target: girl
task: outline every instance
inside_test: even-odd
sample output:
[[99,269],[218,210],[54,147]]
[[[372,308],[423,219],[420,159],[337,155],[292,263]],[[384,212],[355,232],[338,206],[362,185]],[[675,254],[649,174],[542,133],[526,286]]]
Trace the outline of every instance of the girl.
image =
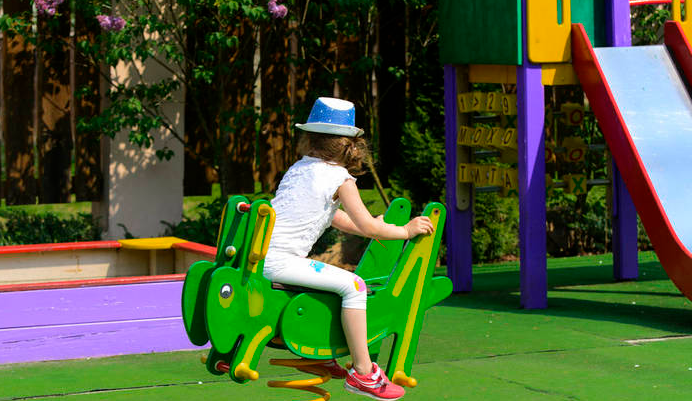
[[359,276],[334,266],[305,258],[313,245],[329,225],[345,232],[376,239],[409,239],[421,234],[433,233],[432,222],[426,217],[416,217],[404,226],[388,224],[370,214],[361,199],[353,176],[363,174],[362,165],[369,156],[365,140],[359,136],[364,132],[355,126],[355,109],[351,102],[333,98],[319,98],[315,103],[306,124],[295,124],[304,131],[297,147],[303,157],[288,169],[280,183],[275,197],[271,202],[276,214],[276,221],[264,267],[264,277],[274,282],[307,287],[338,293],[342,298],[342,325],[354,366],[347,372],[333,360],[324,364],[336,378],[346,377],[345,388],[349,391],[381,400],[397,400],[406,393],[402,387],[390,382],[382,370],[371,359],[368,351],[366,313],[367,294],[365,284]]

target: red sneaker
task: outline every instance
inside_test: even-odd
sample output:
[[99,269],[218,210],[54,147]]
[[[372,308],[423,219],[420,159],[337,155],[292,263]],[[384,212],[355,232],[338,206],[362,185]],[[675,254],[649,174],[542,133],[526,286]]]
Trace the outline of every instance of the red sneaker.
[[372,373],[365,375],[360,375],[352,367],[348,372],[344,386],[346,390],[353,393],[367,396],[377,400],[382,400],[384,401],[397,400],[405,395],[405,390],[401,386],[391,383],[383,372],[376,363],[373,363]]

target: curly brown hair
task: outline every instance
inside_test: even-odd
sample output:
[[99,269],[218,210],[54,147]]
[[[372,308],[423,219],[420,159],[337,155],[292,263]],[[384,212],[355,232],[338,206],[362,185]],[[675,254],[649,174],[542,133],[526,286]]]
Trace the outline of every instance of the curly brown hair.
[[364,163],[368,162],[371,156],[367,141],[361,137],[351,137],[303,131],[298,142],[297,149],[299,154],[319,158],[327,162],[339,165],[345,167],[351,175],[356,176],[366,173]]

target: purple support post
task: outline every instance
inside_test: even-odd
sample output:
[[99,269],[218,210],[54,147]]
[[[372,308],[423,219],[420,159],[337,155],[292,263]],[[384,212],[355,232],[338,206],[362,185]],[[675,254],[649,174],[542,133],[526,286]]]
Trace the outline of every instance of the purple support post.
[[[613,272],[615,280],[630,280],[638,278],[637,218],[637,214],[634,204],[617,167],[613,161],[613,171],[612,178],[613,182],[612,215],[613,228],[612,229]],[[608,44],[613,47],[626,46],[631,46],[630,7],[628,0],[606,0],[606,28]]]
[[446,178],[446,201],[448,210],[446,226],[447,232],[447,262],[448,276],[452,280],[454,292],[467,292],[472,290],[472,268],[471,235],[473,224],[472,208],[462,211],[457,208],[456,190],[457,180],[456,174],[457,170],[457,108],[456,97],[457,91],[456,68],[451,65],[445,65],[444,70],[445,100],[444,98],[445,114]]
[[544,90],[542,82],[541,66],[529,63],[527,53],[526,0],[522,0],[523,18],[523,62],[517,69],[518,147],[519,208],[520,214],[519,232],[520,254],[521,306],[526,309],[539,309],[547,307],[546,215],[545,151],[544,124]]

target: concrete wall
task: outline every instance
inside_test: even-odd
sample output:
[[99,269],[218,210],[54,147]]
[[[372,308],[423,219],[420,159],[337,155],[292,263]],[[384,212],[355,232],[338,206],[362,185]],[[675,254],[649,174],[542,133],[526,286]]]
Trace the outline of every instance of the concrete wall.
[[[92,211],[94,216],[98,217],[105,232],[102,239],[121,239],[125,237],[125,230],[119,225],[123,225],[136,237],[154,237],[163,234],[167,227],[160,222],[178,223],[182,217],[184,154],[183,145],[168,130],[162,129],[151,133],[155,140],[151,148],[140,148],[129,143],[127,131],[121,132],[112,140],[106,137],[102,138],[102,152],[104,183],[103,198],[101,202],[92,202]],[[171,73],[151,59],[143,63],[120,63],[114,68],[110,68],[109,73],[113,81],[129,85],[134,85],[142,81],[151,82],[171,77]],[[172,126],[180,135],[184,135],[184,91],[181,87],[175,94],[173,100],[164,105],[164,113]],[[175,152],[175,156],[169,160],[159,160],[154,152],[166,146]]]

